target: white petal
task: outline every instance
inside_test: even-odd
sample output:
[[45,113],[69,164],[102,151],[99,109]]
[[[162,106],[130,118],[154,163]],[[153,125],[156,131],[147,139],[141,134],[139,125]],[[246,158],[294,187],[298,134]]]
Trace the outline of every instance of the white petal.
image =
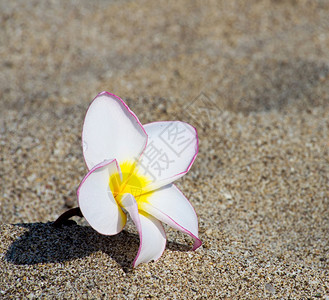
[[116,158],[119,164],[127,160],[138,160],[147,142],[147,135],[140,122],[136,116],[120,98],[112,94],[106,92],[102,92],[96,97],[90,105],[86,114],[83,127],[82,139],[83,151],[86,163],[89,169],[93,167],[104,160]]
[[117,204],[109,187],[109,179],[111,175],[118,172],[118,168],[116,160],[107,160],[97,165],[89,171],[79,186],[77,193],[79,206],[83,215],[86,219],[90,226],[100,233],[107,235],[112,235],[116,234],[122,230],[126,222],[126,216]]
[[137,256],[134,260],[133,265],[135,267],[142,263],[148,262],[152,260],[156,260],[161,257],[166,245],[166,236],[165,232],[161,223],[152,216],[145,212],[139,212],[136,201],[131,194],[125,194],[122,198],[121,202],[125,209],[127,210],[136,226],[139,233],[140,239],[140,244]]
[[186,197],[182,193],[175,185],[171,184],[152,192],[148,197],[148,203],[144,202],[140,205],[140,209],[143,210],[152,215],[159,220],[178,230],[188,234],[194,238],[195,242],[193,247],[193,251],[194,250],[201,246],[201,242],[198,237],[198,223],[197,216],[193,207]]
[[181,177],[190,169],[195,159],[198,152],[198,138],[196,129],[187,123],[176,121],[173,122],[157,122],[144,125],[144,128],[148,136],[148,142],[144,152],[139,163],[139,169],[142,174],[148,175],[152,182],[147,189],[152,190],[168,184]]

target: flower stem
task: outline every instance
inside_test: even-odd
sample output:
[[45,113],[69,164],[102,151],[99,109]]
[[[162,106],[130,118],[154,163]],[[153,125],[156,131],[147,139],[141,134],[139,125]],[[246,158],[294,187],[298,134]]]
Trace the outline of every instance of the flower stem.
[[75,208],[70,209],[58,217],[56,221],[54,221],[52,225],[55,227],[59,227],[64,224],[69,224],[75,221],[71,221],[70,223],[69,219],[74,216],[79,216],[81,219],[83,216],[79,207],[75,207]]

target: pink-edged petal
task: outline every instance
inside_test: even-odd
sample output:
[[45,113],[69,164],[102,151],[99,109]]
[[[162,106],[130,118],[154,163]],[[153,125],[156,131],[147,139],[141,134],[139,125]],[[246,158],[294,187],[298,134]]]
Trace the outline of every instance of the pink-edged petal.
[[202,242],[198,237],[198,223],[197,216],[193,207],[189,201],[175,185],[171,184],[152,192],[148,197],[148,201],[140,204],[140,209],[150,214],[159,220],[180,231],[188,234],[195,239],[193,250],[194,250],[201,246]]
[[83,127],[82,138],[83,153],[88,169],[105,160],[112,158],[116,158],[119,164],[125,161],[138,160],[147,143],[147,135],[136,115],[128,107],[120,98],[107,92],[102,92],[96,97],[90,105],[86,114]]
[[134,259],[133,266],[136,267],[142,263],[146,263],[152,260],[156,260],[160,258],[166,246],[166,236],[165,232],[161,223],[152,216],[145,212],[138,211],[137,202],[131,194],[124,194],[121,200],[121,203],[126,210],[127,210],[136,226],[139,233],[140,240],[140,244],[138,252],[136,258]]
[[181,177],[189,171],[198,153],[198,137],[196,129],[190,125],[186,123],[178,121],[170,121],[166,122],[155,122],[144,125],[144,128],[148,136],[148,142],[139,163],[139,169],[141,173],[147,175],[150,179],[151,182],[147,189],[152,190],[159,188],[168,184]]
[[126,223],[126,215],[118,205],[115,200],[109,186],[109,180],[111,175],[116,174],[119,170],[116,159],[107,160],[97,165],[91,169],[82,181],[77,191],[78,203],[83,215],[92,228],[102,234],[109,235],[114,235],[121,231]]

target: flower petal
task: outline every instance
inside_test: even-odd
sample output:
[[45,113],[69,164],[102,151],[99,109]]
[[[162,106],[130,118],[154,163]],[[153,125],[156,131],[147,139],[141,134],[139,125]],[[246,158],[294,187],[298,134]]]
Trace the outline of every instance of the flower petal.
[[153,190],[168,184],[181,177],[190,169],[198,153],[198,138],[196,129],[190,125],[186,123],[178,121],[170,121],[168,122],[155,122],[144,125],[144,128],[148,136],[148,142],[139,163],[139,170],[150,178],[151,178],[151,182],[147,189],[149,190]]
[[147,141],[147,135],[136,115],[128,107],[120,98],[112,94],[106,92],[102,92],[96,97],[90,105],[86,114],[83,127],[82,138],[83,152],[86,163],[89,169],[106,159],[116,158],[119,164],[128,160],[138,160],[146,145]]
[[117,164],[116,160],[106,160],[91,169],[82,181],[77,191],[78,203],[82,213],[90,225],[92,227],[101,234],[110,235],[116,234],[122,230],[126,222],[126,216],[115,200],[109,186],[109,179],[112,174],[116,174],[119,168]]
[[150,214],[159,220],[180,231],[188,234],[195,239],[193,250],[194,250],[201,246],[202,242],[198,237],[198,223],[197,216],[193,207],[189,201],[175,185],[171,184],[152,192],[148,197],[148,201],[140,204],[140,209]]
[[145,212],[138,211],[137,203],[134,197],[130,194],[124,194],[121,200],[121,202],[125,209],[127,210],[136,226],[139,233],[140,239],[140,244],[137,256],[134,260],[133,265],[135,267],[141,263],[145,263],[160,258],[166,246],[166,236],[165,232],[161,223],[152,216]]

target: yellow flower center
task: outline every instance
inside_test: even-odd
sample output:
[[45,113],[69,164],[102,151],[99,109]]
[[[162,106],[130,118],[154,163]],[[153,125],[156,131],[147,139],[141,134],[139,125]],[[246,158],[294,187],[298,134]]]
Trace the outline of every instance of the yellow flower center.
[[121,201],[123,194],[129,193],[133,195],[136,200],[138,207],[143,203],[148,202],[147,198],[153,193],[145,188],[151,181],[147,176],[140,174],[136,165],[137,164],[127,161],[119,165],[123,176],[121,180],[119,173],[114,174],[110,177],[109,184],[111,190],[116,201],[118,205],[122,206]]

